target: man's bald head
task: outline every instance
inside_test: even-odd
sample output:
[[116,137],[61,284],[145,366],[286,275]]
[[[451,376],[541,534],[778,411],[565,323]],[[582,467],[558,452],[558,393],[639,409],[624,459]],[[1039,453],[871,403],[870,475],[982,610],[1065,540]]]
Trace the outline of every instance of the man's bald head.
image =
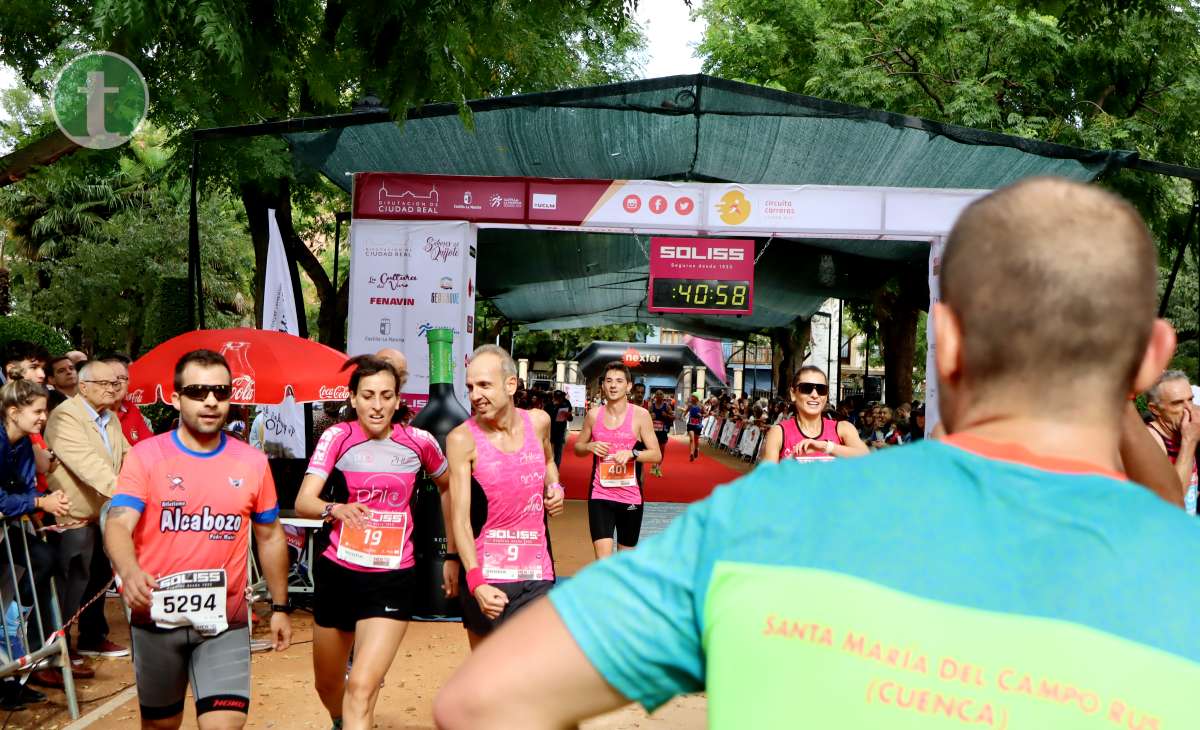
[[1126,396],[1144,354],[1156,314],[1156,248],[1138,213],[1125,201],[1096,187],[1056,178],[1032,178],[999,190],[973,203],[963,212],[948,239],[941,270],[942,300],[960,319],[963,387],[976,399],[1021,395],[1050,407],[1077,407],[1079,398],[1099,399],[1106,406]]
[[408,373],[407,357],[399,350],[392,348],[383,348],[377,352],[375,356],[391,364],[399,377],[399,387],[403,387],[407,379]]

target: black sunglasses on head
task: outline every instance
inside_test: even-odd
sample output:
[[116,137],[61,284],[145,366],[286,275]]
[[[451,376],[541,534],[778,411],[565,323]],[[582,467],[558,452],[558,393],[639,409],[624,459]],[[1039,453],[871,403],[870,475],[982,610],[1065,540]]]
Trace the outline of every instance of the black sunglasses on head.
[[812,394],[814,391],[820,396],[827,396],[829,391],[829,386],[825,384],[812,383],[808,382],[800,382],[793,386],[795,390],[804,395]]
[[227,384],[219,385],[194,384],[183,386],[179,391],[180,394],[190,399],[197,401],[205,401],[210,393],[219,401],[226,401],[230,399],[232,391],[232,386]]

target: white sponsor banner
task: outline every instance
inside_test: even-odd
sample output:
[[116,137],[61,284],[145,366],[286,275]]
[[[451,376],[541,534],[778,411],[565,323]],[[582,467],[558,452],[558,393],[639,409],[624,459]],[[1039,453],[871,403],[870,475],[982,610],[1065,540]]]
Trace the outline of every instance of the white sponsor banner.
[[372,354],[390,346],[406,354],[410,376],[403,390],[404,397],[416,410],[424,406],[429,392],[429,375],[427,333],[432,328],[451,328],[454,334],[455,391],[466,408],[464,364],[473,342],[476,262],[476,228],[467,222],[354,220],[351,229],[350,296],[348,318],[348,351],[351,355]]
[[932,316],[933,305],[941,301],[940,292],[940,270],[945,247],[945,237],[936,237],[931,242],[928,273],[928,283],[930,294],[929,317],[926,328],[927,349],[926,366],[926,388],[925,395],[926,435],[930,434],[935,425],[940,421],[938,393],[938,381],[935,360],[936,352],[935,329]]
[[[298,315],[285,249],[273,209],[268,209],[269,241],[265,274],[263,328],[299,336]],[[265,406],[259,410],[265,415],[255,421],[262,432],[254,435],[264,452],[273,457],[304,458],[306,449],[304,409],[289,396],[281,404]]]
[[694,229],[699,227],[703,219],[704,187],[698,184],[645,181],[614,181],[583,221],[583,227],[608,226],[627,227],[634,226],[648,229]]
[[724,185],[708,190],[708,204],[705,209],[704,226],[710,229],[744,229],[758,231],[788,231],[880,233],[883,228],[884,194],[883,190],[866,188],[850,191],[842,189],[806,186]]

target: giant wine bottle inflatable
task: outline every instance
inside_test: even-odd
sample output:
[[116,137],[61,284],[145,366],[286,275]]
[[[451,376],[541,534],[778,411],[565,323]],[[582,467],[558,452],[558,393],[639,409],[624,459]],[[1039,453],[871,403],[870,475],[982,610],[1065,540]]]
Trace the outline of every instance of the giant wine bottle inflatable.
[[[417,481],[413,499],[414,531],[413,535],[416,577],[416,594],[414,602],[414,616],[425,619],[457,618],[462,614],[457,599],[445,599],[442,578],[447,544],[438,488],[424,471]],[[454,381],[453,330],[447,329],[430,329],[427,334],[429,349],[430,389],[428,402],[411,424],[434,434],[444,453],[446,449],[446,438],[450,431],[470,416],[455,396]],[[465,576],[460,576],[460,587],[465,589]]]

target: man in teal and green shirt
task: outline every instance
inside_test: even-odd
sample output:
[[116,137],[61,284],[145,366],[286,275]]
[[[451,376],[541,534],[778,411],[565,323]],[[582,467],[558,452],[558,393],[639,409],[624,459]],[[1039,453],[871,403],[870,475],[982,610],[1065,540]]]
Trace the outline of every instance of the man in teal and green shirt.
[[707,691],[712,728],[905,728],[1166,729],[1200,727],[1200,709],[1192,690],[1200,685],[1200,583],[1194,576],[1200,529],[1184,512],[1127,480],[1117,453],[1128,396],[1151,385],[1173,354],[1175,333],[1155,315],[1157,250],[1133,208],[1097,188],[1045,178],[1024,181],[983,198],[964,211],[949,238],[941,268],[943,301],[932,307],[943,422],[950,436],[851,461],[764,466],[692,507],[663,534],[610,561],[588,567],[483,644],[443,690],[435,706],[435,720],[445,728],[560,728],[634,700],[651,711],[680,693]]

